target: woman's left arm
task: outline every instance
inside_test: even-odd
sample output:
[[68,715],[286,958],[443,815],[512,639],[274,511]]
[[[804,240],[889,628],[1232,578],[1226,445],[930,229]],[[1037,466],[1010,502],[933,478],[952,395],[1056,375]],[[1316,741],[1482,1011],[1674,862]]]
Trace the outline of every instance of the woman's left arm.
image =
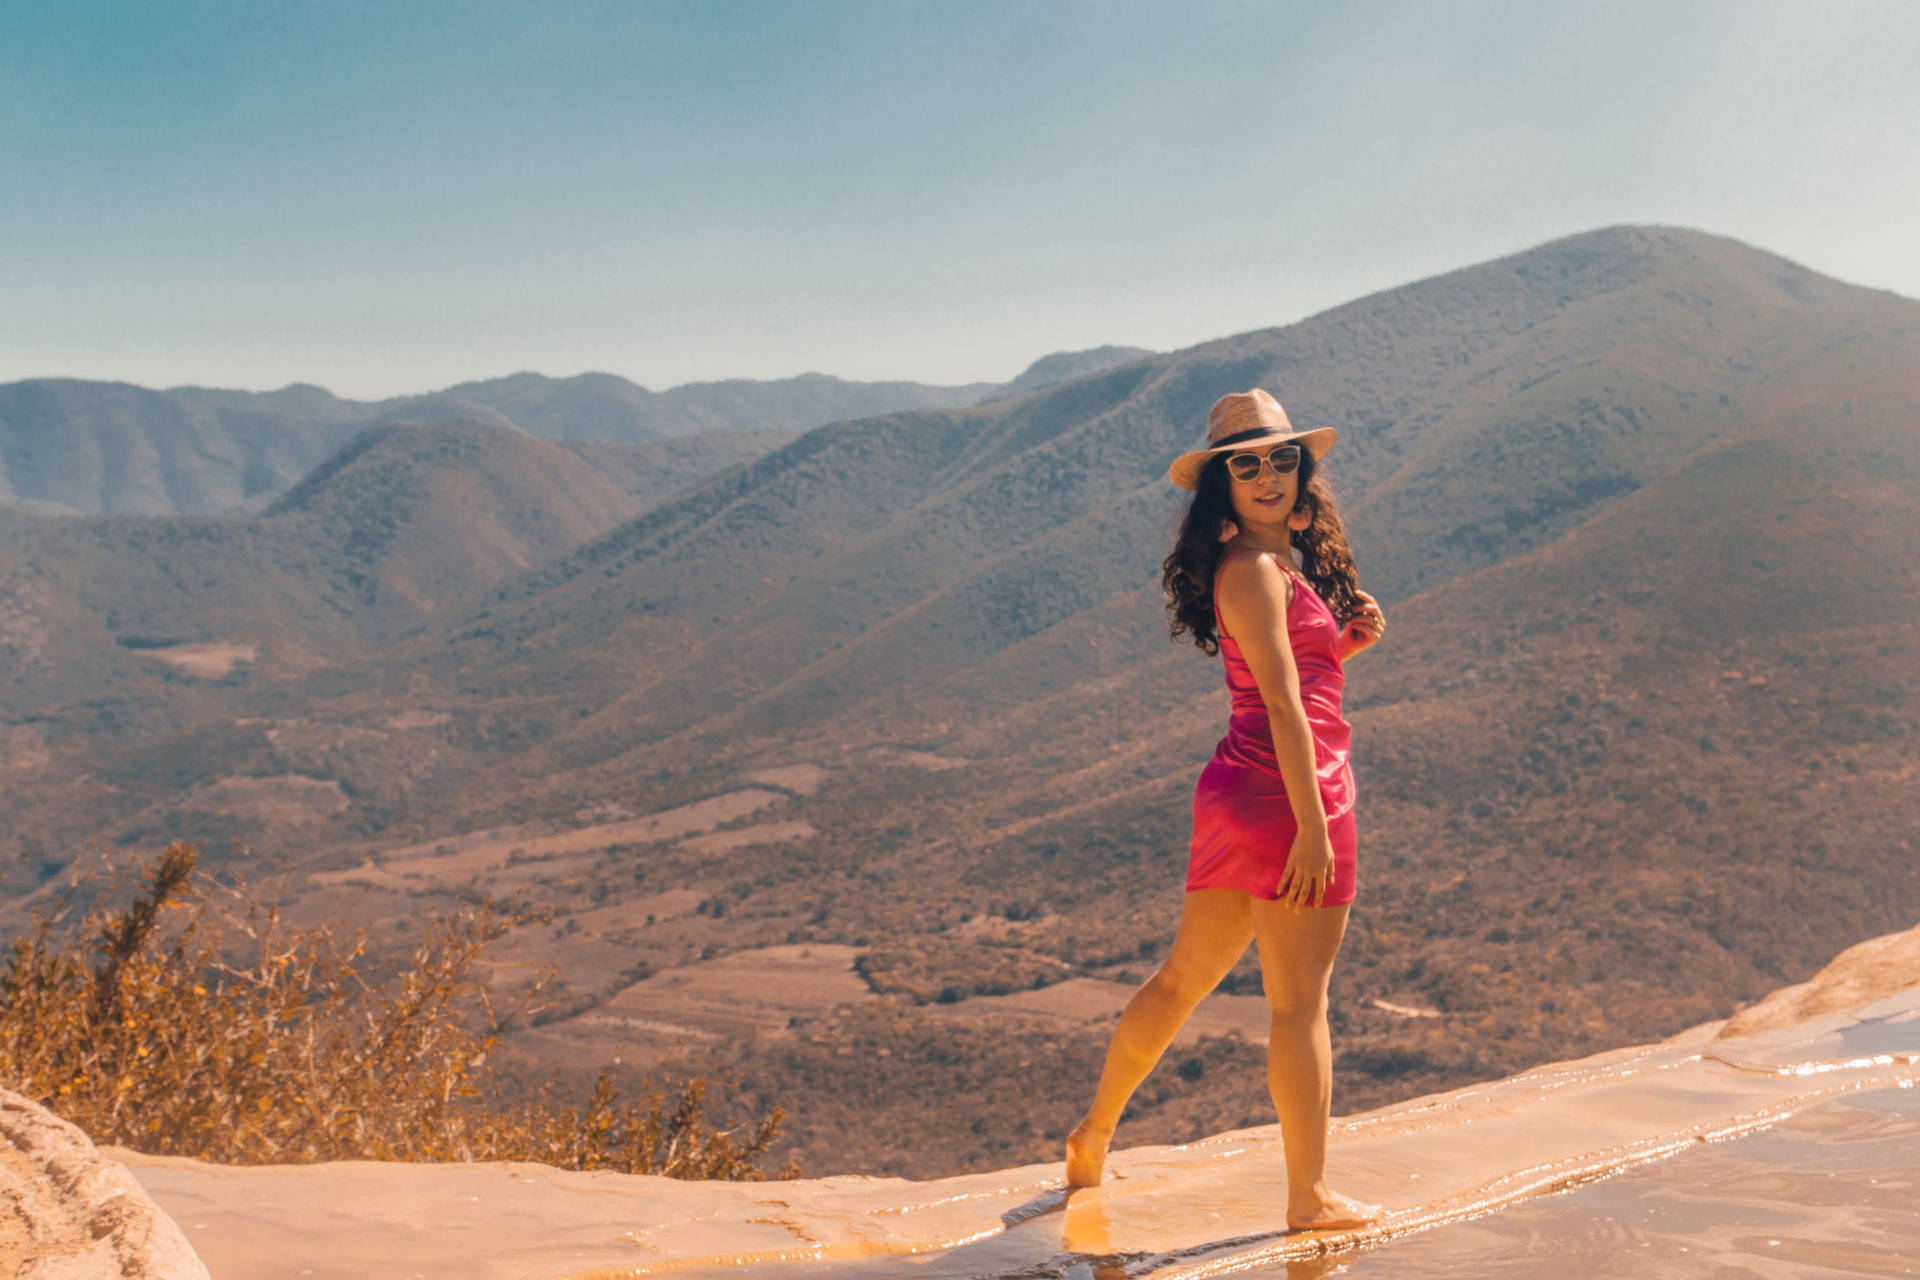
[[1367,593],[1356,590],[1355,594],[1360,603],[1360,609],[1340,630],[1336,645],[1336,655],[1343,665],[1354,655],[1378,641],[1383,633],[1385,626],[1384,614],[1373,597]]

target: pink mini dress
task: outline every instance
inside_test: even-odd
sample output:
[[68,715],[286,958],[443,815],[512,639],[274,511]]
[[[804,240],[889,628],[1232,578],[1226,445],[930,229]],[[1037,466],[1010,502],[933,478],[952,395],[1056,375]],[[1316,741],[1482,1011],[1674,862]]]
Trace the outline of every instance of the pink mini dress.
[[[1231,705],[1227,731],[1196,783],[1186,889],[1233,888],[1270,901],[1275,898],[1298,829],[1279,769],[1264,699],[1236,641],[1224,631],[1215,605],[1215,622]],[[1281,565],[1295,581],[1286,621],[1289,640],[1298,671],[1301,698],[1314,741],[1317,777],[1335,860],[1322,906],[1350,904],[1356,896],[1355,786],[1349,760],[1351,727],[1341,713],[1343,674],[1337,651],[1338,624],[1328,605],[1291,565]],[[1243,547],[1230,550],[1220,563],[1224,566]]]

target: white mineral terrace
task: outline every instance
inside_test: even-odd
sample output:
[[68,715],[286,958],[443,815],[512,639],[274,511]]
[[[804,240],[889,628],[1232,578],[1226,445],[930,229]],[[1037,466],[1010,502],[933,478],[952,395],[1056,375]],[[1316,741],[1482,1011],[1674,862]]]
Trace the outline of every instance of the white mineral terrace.
[[[330,1280],[382,1277],[628,1277],[748,1273],[768,1277],[1130,1276],[1317,1275],[1333,1261],[1384,1264],[1470,1218],[1526,1211],[1551,1193],[1740,1143],[1789,1119],[1920,1082],[1920,927],[1851,947],[1810,982],[1780,991],[1726,1023],[1703,1024],[1664,1041],[1546,1067],[1334,1121],[1328,1176],[1339,1189],[1388,1206],[1388,1219],[1366,1232],[1286,1233],[1281,1139],[1275,1126],[1228,1132],[1186,1145],[1116,1150],[1104,1186],[1066,1194],[1057,1162],[925,1182],[852,1176],[760,1183],[688,1183],[650,1177],[562,1172],[527,1164],[440,1166],[369,1163],[233,1168],[115,1150],[221,1280],[308,1276]],[[1920,1183],[1920,1144],[1905,1143],[1907,1166],[1894,1179]],[[1579,1269],[1554,1268],[1555,1280],[1573,1280]]]

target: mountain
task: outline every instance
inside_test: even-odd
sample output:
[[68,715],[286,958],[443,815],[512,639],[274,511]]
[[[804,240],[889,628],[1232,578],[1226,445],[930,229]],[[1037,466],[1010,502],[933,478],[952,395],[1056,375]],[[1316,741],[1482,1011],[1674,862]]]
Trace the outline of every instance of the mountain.
[[224,683],[278,677],[363,658],[419,626],[440,606],[569,551],[710,473],[761,453],[788,437],[774,432],[705,432],[654,443],[560,445],[489,423],[446,422],[368,427],[261,515],[57,518],[0,510],[0,690],[0,711],[23,715],[73,701],[116,706],[117,732],[146,733],[181,722],[162,710],[181,698],[199,706],[209,677]]
[[270,394],[188,388],[155,391],[118,383],[39,378],[0,386],[0,504],[58,513],[202,513],[260,505],[298,480],[366,425],[402,421],[477,420],[518,427],[537,437],[561,442],[638,442],[726,430],[793,433],[832,421],[919,408],[965,405],[1129,360],[1143,353],[1129,347],[1045,356],[1011,384],[980,383],[949,387],[903,382],[854,383],[813,372],[785,380],[690,383],[658,393],[604,372],[557,379],[530,373],[459,385],[435,393],[368,402],[339,399],[315,386],[292,386]]
[[[1906,795],[1920,720],[1910,676],[1920,612],[1920,302],[1833,281],[1734,241],[1669,227],[1592,231],[1361,299],[1301,322],[1124,363],[1013,398],[827,424],[709,478],[539,565],[436,603],[406,635],[274,682],[194,683],[169,724],[130,736],[140,707],[49,698],[15,721],[0,803],[26,815],[13,839],[41,874],[84,839],[144,843],[168,834],[272,848],[306,874],[314,909],[354,887],[396,932],[429,901],[528,892],[569,921],[524,942],[514,962],[562,964],[566,1005],[506,1050],[532,1061],[641,1063],[675,1051],[645,1025],[685,1026],[748,1077],[802,1079],[793,1044],[761,1034],[834,1007],[743,1017],[731,991],[793,949],[822,948],[782,990],[838,1001],[848,984],[901,1002],[841,1023],[958,1087],[969,1066],[940,1056],[962,1033],[1008,1071],[1060,1040],[1020,993],[1096,980],[1123,991],[1164,948],[1175,918],[1192,782],[1225,723],[1218,661],[1168,643],[1157,578],[1177,508],[1165,464],[1196,441],[1213,398],[1257,384],[1276,391],[1296,424],[1340,429],[1329,463],[1365,586],[1393,618],[1388,638],[1348,671],[1360,787],[1361,889],[1333,992],[1346,1099],[1363,1107],[1671,1031],[1798,976],[1847,942],[1920,916]],[[1257,1001],[1257,978],[1243,965],[1228,993]],[[202,640],[245,640],[238,614]],[[904,1082],[873,1081],[876,1109]],[[13,617],[54,617],[29,599]]]
[[[1776,408],[1788,389],[1845,358],[1847,328],[1905,342],[1914,304],[1835,283],[1732,243],[1680,231],[1626,230],[1593,234],[1356,302],[1299,324],[1142,361],[997,406],[892,416],[823,428],[501,589],[434,641],[441,660],[467,673],[548,663],[572,671],[585,701],[604,704],[595,669],[556,659],[585,643],[645,657],[654,674],[609,712],[631,742],[666,740],[678,732],[799,729],[823,714],[864,716],[903,687],[876,674],[917,669],[905,696],[926,699],[932,674],[959,679],[1031,638],[1150,586],[1174,507],[1164,461],[1191,444],[1214,396],[1255,383],[1281,388],[1296,423],[1338,426],[1343,438],[1331,462],[1368,588],[1393,601],[1549,542]],[[752,671],[745,685],[714,674]]]
[[0,385],[0,504],[67,513],[195,513],[234,505],[290,483],[346,441],[367,417],[361,406],[335,398],[320,388],[295,385],[270,394],[185,388],[161,392],[128,385],[63,379],[35,379]]
[[1147,349],[1109,345],[1083,351],[1055,353],[1037,360],[1005,387],[1007,392],[1020,393],[1037,390],[1076,378],[1149,357],[1155,354]]
[[656,440],[624,442],[573,442],[564,446],[648,508],[727,469],[756,459],[793,439],[798,432],[772,429],[762,430],[742,427],[702,431]]
[[268,508],[261,525],[287,529],[330,567],[331,583],[362,630],[391,636],[409,630],[447,601],[560,555],[638,513],[643,504],[589,462],[561,446],[509,429],[478,422],[442,422],[429,425],[401,424],[370,428]]

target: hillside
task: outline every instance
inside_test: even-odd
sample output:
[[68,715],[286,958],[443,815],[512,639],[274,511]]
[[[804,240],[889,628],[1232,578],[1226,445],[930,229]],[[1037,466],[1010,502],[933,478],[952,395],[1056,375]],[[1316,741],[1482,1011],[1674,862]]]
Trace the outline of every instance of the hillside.
[[[246,663],[282,674],[357,656],[417,625],[440,604],[555,557],[643,510],[646,504],[600,464],[513,429],[474,423],[384,426],[365,430],[261,516],[46,518],[0,511],[0,536],[16,593],[30,590],[41,603],[39,631],[60,640],[34,646],[42,658],[58,654],[61,664],[11,668],[4,680],[18,689],[8,705],[23,709],[65,701],[60,681],[79,654],[103,645],[148,654],[187,644],[239,643],[254,650]],[[97,694],[114,682],[100,669],[84,677]],[[67,619],[65,629],[47,630],[55,616]]]
[[798,432],[742,428],[696,432],[659,440],[627,442],[573,442],[564,446],[648,508],[692,487],[730,466],[754,460],[791,440]]
[[[431,746],[368,744],[369,735],[279,727],[230,711],[254,696],[276,704],[275,680],[371,659],[397,637],[417,630],[439,608],[571,549],[704,476],[775,446],[785,436],[766,432],[706,432],[666,441],[560,446],[508,427],[469,423],[387,424],[364,430],[263,514],[252,516],[50,518],[0,509],[0,797],[16,818],[14,882],[64,860],[98,828],[101,808],[70,808],[54,745],[74,747],[90,764],[77,785],[106,786],[108,808],[136,816],[131,832],[163,831],[183,820],[226,835],[308,825],[349,807],[345,796],[395,794],[440,771]],[[272,761],[289,753],[340,754],[368,759],[366,776],[290,774]]]
[[1005,387],[1005,393],[1015,394],[1037,390],[1138,360],[1150,357],[1155,354],[1147,349],[1109,345],[1078,352],[1064,352],[1042,357]]
[[[438,606],[409,637],[302,678],[217,690],[108,760],[90,746],[98,709],[53,702],[13,725],[17,785],[62,839],[182,837],[269,847],[308,875],[304,909],[352,899],[391,940],[434,897],[525,893],[563,916],[513,959],[561,964],[569,987],[547,1021],[509,1046],[527,1063],[723,1061],[791,1106],[796,1137],[849,1168],[904,1168],[915,1150],[970,1169],[1016,1158],[1076,1086],[1000,1101],[985,1130],[960,1132],[915,1110],[929,1080],[970,1089],[1052,1052],[1097,1054],[1100,1028],[1172,933],[1190,789],[1226,714],[1217,661],[1168,644],[1156,580],[1176,507],[1164,465],[1194,441],[1214,396],[1258,384],[1277,390],[1297,424],[1340,428],[1331,466],[1363,577],[1395,625],[1348,673],[1362,800],[1361,897],[1334,985],[1343,1106],[1366,1106],[1670,1031],[1803,974],[1846,942],[1920,916],[1905,784],[1916,768],[1912,664],[1920,602],[1920,303],[1832,281],[1730,240],[1669,228],[1611,228],[1364,298],[1303,322],[1128,363],[1004,401],[827,424],[523,572]],[[1232,1123],[1248,1098],[1212,1082],[1167,1099],[1169,1135]],[[1258,1051],[1218,1037],[1192,1047],[1200,1081]],[[235,796],[307,796],[299,823]],[[846,1097],[862,1099],[861,1137],[843,1132]],[[1259,1003],[1244,967],[1223,997]]]
[[[663,441],[561,445],[534,438],[509,425],[445,421],[384,424],[362,430],[261,513],[253,516],[52,518],[0,507],[0,536],[24,629],[30,593],[38,612],[90,619],[104,642],[138,650],[268,635],[300,640],[268,666],[288,672],[356,656],[414,627],[442,604],[547,561],[725,468],[761,455],[790,438],[786,432],[702,432]],[[71,658],[90,644],[70,629],[53,649]],[[59,703],[72,695],[40,685],[32,705]],[[35,678],[58,676],[49,666]]]
[[448,601],[561,555],[638,513],[643,504],[591,462],[558,445],[491,424],[443,421],[432,425],[402,424],[370,428],[268,508],[259,524],[307,544],[330,569],[328,589],[364,634],[387,640],[415,627]]
[[270,394],[185,388],[159,392],[125,384],[61,379],[34,379],[0,385],[0,505],[69,514],[127,513],[131,514],[202,513],[227,507],[286,486],[345,442],[367,417],[362,406],[339,400],[318,387],[292,386]]
[[[824,428],[502,589],[464,617],[445,621],[435,660],[465,673],[523,670],[589,642],[644,662],[651,674],[640,688],[605,667],[570,665],[570,689],[622,727],[607,735],[598,721],[567,726],[568,747],[596,754],[694,729],[701,735],[799,731],[823,713],[863,718],[894,686],[874,674],[907,669],[953,677],[1152,582],[1174,505],[1162,464],[1189,443],[1216,393],[1254,383],[1300,387],[1289,406],[1297,422],[1336,425],[1345,433],[1334,466],[1368,588],[1389,602],[1550,541],[1771,408],[1784,386],[1818,368],[1847,326],[1912,324],[1913,304],[1838,285],[1731,243],[1683,232],[1600,232],[1351,304],[1303,323],[1130,365],[993,408],[891,417]],[[1687,301],[1713,273],[1722,281],[1714,304]],[[1692,348],[1671,336],[1704,310]],[[1733,335],[1715,307],[1742,317]]]
[[946,387],[907,382],[854,382],[814,373],[782,380],[691,383],[656,393],[610,373],[551,378],[529,373],[459,385],[434,393],[363,402],[337,398],[321,388],[301,385],[265,393],[182,387],[159,392],[124,384],[36,378],[0,386],[0,506],[63,514],[187,514],[260,508],[370,424],[464,420],[519,427],[533,436],[560,442],[648,442],[726,431],[793,433],[833,421],[918,408],[964,405],[1046,385],[1148,354],[1133,348],[1109,347],[1042,357],[1009,384],[983,383]]

